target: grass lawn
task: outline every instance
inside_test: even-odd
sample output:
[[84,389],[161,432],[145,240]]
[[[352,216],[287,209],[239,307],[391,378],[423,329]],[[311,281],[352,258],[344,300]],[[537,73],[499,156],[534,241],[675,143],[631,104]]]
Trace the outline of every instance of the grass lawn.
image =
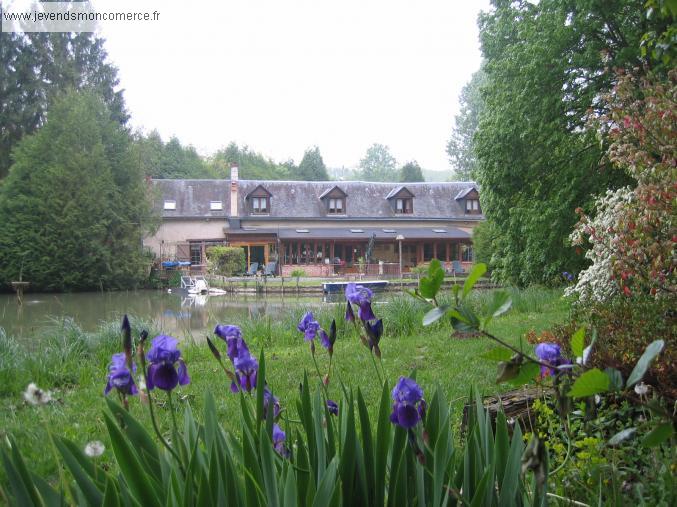
[[[53,452],[47,436],[48,431],[65,436],[82,445],[91,440],[102,440],[108,447],[101,460],[112,463],[113,459],[102,415],[104,407],[103,393],[110,354],[119,350],[118,322],[110,322],[96,333],[88,334],[71,325],[54,330],[43,337],[33,351],[20,350],[10,338],[0,335],[0,439],[7,432],[15,436],[32,470],[46,477],[55,475]],[[495,344],[484,338],[454,338],[449,323],[440,322],[429,328],[422,328],[421,319],[427,308],[406,296],[374,307],[374,312],[384,319],[385,331],[381,344],[383,366],[390,386],[401,376],[417,369],[417,379],[427,394],[438,384],[455,407],[458,422],[459,410],[473,383],[488,395],[506,387],[495,385],[495,364],[476,357]],[[273,321],[269,317],[254,321],[223,323],[240,325],[253,354],[265,349],[269,385],[291,419],[295,418],[295,402],[304,370],[316,385],[318,378],[307,345],[295,327],[305,308],[300,307]],[[340,401],[340,381],[349,386],[362,389],[370,410],[374,410],[381,387],[369,353],[352,327],[343,327],[343,305],[329,305],[315,316],[327,328],[333,316],[340,326],[334,353],[334,369],[329,387],[330,397]],[[181,346],[191,379],[191,384],[177,389],[179,411],[188,403],[196,414],[201,414],[204,391],[212,390],[224,426],[238,433],[239,417],[238,396],[231,394],[228,381],[205,344],[185,343]],[[517,345],[525,333],[532,329],[539,331],[566,320],[570,308],[558,291],[534,288],[532,293],[514,291],[515,308],[492,323],[491,332]],[[51,391],[58,401],[43,407],[31,407],[22,400],[22,392],[31,380]],[[130,402],[130,410],[150,427],[145,408],[136,398]],[[316,352],[321,374],[327,373],[328,355],[318,343]],[[170,425],[166,406],[158,409],[163,430],[169,430]],[[135,333],[146,325],[131,318]],[[152,396],[164,404],[164,393],[155,390]],[[478,290],[477,305],[482,306],[487,298]],[[218,342],[225,358],[225,343]],[[0,474],[4,483],[4,469]]]

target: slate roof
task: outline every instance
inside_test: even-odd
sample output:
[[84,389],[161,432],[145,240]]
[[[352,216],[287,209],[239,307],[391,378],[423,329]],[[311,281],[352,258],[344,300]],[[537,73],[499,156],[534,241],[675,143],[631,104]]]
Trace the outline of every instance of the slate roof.
[[[475,182],[407,183],[406,187],[416,196],[413,202],[413,213],[404,217],[395,213],[386,196],[403,186],[399,183],[347,181],[310,182],[304,181],[238,180],[238,214],[243,220],[250,216],[258,220],[268,217],[278,219],[310,219],[325,218],[333,220],[342,219],[394,219],[401,220],[424,219],[482,219],[483,215],[467,215],[456,197],[477,187]],[[155,179],[153,183],[158,192],[156,207],[161,213],[163,218],[224,218],[230,216],[230,180]],[[244,197],[261,184],[270,194],[270,215],[249,215]],[[346,193],[346,214],[338,218],[328,214],[320,195],[337,185]],[[176,209],[171,211],[163,209],[163,200],[176,200]],[[224,204],[222,211],[210,210],[210,201],[220,201]]]
[[459,191],[460,192],[456,195],[455,199],[458,200],[465,198],[472,190],[476,190],[476,188],[473,184],[472,186],[463,189]]

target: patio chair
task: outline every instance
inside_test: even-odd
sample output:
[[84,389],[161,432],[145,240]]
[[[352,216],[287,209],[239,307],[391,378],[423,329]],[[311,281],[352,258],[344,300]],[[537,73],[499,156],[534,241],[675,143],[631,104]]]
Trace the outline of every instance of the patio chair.
[[263,276],[276,276],[277,261],[272,261],[267,263],[264,269]]
[[258,262],[253,262],[252,264],[251,262],[249,269],[245,274],[245,276],[255,276],[258,270],[259,264]]
[[453,270],[454,274],[461,274],[465,273],[465,271],[460,261],[456,260],[455,260],[453,261],[452,262]]

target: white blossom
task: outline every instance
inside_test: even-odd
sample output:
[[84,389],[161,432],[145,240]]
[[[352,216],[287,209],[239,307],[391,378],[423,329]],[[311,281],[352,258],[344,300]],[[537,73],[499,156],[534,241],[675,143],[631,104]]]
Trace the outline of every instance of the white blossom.
[[628,204],[634,199],[634,194],[628,186],[614,191],[609,190],[605,195],[597,199],[595,205],[597,212],[592,220],[579,223],[570,236],[573,245],[580,245],[586,236],[592,247],[585,253],[585,257],[592,261],[591,265],[580,273],[575,285],[568,287],[565,291],[565,295],[577,295],[580,301],[587,302],[604,302],[618,293],[618,287],[612,278],[612,262],[618,251],[618,236],[613,231],[620,218],[625,215]]

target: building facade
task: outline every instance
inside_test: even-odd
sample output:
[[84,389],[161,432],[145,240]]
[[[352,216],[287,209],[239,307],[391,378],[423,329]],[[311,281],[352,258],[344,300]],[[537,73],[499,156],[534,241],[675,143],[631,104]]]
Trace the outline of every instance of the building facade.
[[309,276],[325,276],[343,272],[376,271],[380,274],[399,274],[400,260],[404,271],[435,257],[451,266],[456,260],[467,268],[473,261],[472,230],[483,218],[477,186],[472,182],[426,183],[408,183],[272,181],[239,180],[237,168],[233,167],[230,180],[152,180],[156,191],[156,206],[162,218],[160,229],[143,243],[161,260],[190,261],[193,271],[200,271],[206,265],[206,250],[213,245],[241,246],[244,250],[248,268],[254,261],[261,265],[277,261],[277,273],[287,276],[295,269],[303,269]]

